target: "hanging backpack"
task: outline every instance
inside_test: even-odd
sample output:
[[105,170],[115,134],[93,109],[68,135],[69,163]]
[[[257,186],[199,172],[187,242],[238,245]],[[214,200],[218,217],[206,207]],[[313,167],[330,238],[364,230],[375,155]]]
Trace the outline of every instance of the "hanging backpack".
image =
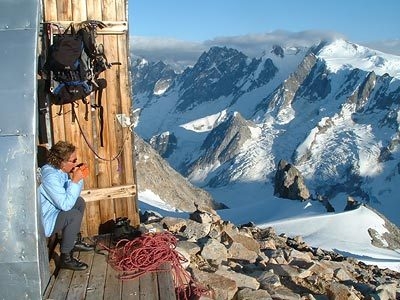
[[[107,27],[101,21],[89,20],[79,24],[80,29],[77,32],[72,22],[64,31],[56,24],[48,24],[50,28],[51,37],[53,41],[48,49],[46,60],[43,70],[48,73],[48,85],[47,89],[52,103],[56,105],[62,105],[81,100],[86,104],[86,112],[85,119],[88,120],[88,105],[95,109],[99,108],[100,130],[101,147],[103,144],[103,140],[102,136],[103,126],[103,109],[101,101],[102,93],[103,89],[107,87],[107,81],[103,78],[98,78],[101,73],[117,63],[108,63],[107,59],[104,53],[104,45],[96,43],[97,29]],[[91,103],[85,100],[90,94],[95,93],[96,103]],[[52,34],[52,26],[56,26],[58,30],[56,34]]]
[[[95,77],[93,67],[95,64],[90,57],[93,53],[87,53],[88,46],[85,46],[82,32],[76,32],[72,23],[67,29],[53,37],[53,42],[49,48],[46,61],[44,66],[44,70],[50,73],[50,80],[48,89],[50,93],[52,104],[61,105],[73,102],[80,99],[85,100],[85,98],[93,92],[104,89],[107,84],[106,79],[97,79],[101,72],[97,72]],[[92,41],[93,45],[89,45],[92,49],[96,49],[95,39]],[[60,27],[57,31],[61,32]],[[102,71],[106,70],[105,66]]]

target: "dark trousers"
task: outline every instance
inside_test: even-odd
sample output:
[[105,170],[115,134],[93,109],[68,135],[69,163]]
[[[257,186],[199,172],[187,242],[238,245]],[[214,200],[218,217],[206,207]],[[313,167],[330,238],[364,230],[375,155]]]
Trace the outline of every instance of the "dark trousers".
[[60,252],[66,254],[71,252],[73,248],[77,238],[77,236],[80,231],[81,224],[86,204],[82,197],[78,197],[75,204],[71,210],[67,211],[62,211],[58,214],[53,232],[53,234],[62,231],[62,240],[60,246]]

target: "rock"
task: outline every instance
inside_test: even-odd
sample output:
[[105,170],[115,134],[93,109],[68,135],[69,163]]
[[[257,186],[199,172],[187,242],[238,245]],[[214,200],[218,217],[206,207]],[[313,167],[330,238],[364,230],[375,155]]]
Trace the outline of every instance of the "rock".
[[201,247],[195,243],[194,242],[186,241],[178,241],[177,246],[178,247],[184,249],[185,251],[191,255],[195,255],[201,251]]
[[216,271],[215,274],[216,274],[226,277],[235,281],[239,289],[240,288],[249,288],[255,290],[259,288],[260,284],[256,279],[247,275],[239,273],[229,270],[225,267],[221,266],[221,268]]
[[260,284],[261,289],[272,290],[277,287],[281,286],[281,284],[279,276],[275,274],[274,273],[271,269],[270,271],[266,271],[259,275],[257,279]]
[[256,299],[315,300],[341,300],[374,299],[389,300],[400,299],[400,273],[389,269],[381,269],[376,266],[367,265],[353,258],[345,257],[333,251],[309,247],[300,236],[294,237],[288,237],[284,234],[277,235],[272,227],[261,229],[250,224],[239,229],[233,224],[214,217],[209,213],[199,209],[191,215],[196,220],[165,217],[160,221],[140,225],[140,230],[144,232],[159,232],[168,230],[178,237],[178,243],[176,249],[187,260],[181,265],[190,272],[194,283],[210,288],[210,294],[202,295],[200,299],[207,300],[213,299],[222,300]]
[[165,217],[161,220],[161,223],[163,227],[164,228],[171,232],[176,233],[183,231],[186,227],[186,220],[181,218]]
[[[400,297],[396,297],[396,288],[397,290],[396,284],[394,283],[389,283],[391,284],[386,284],[378,286],[376,289],[376,294],[377,298],[376,299],[384,300],[399,299]],[[398,296],[400,296],[400,295],[397,295]],[[400,294],[400,290],[399,293]]]
[[194,280],[198,281],[204,286],[208,287],[212,290],[213,298],[211,299],[225,300],[229,300],[233,299],[238,289],[235,281],[226,277],[213,273],[204,272],[193,268],[191,271]]
[[242,244],[237,242],[233,242],[228,248],[228,257],[234,260],[245,261],[251,262],[254,263],[259,255],[256,252],[249,250]]
[[360,300],[360,298],[356,296],[356,295],[350,288],[343,284],[335,282],[332,282],[327,288],[327,296],[328,296],[330,300]]
[[195,211],[189,215],[189,217],[190,219],[200,223],[211,223],[212,221],[212,216],[208,213],[197,210]]
[[292,165],[288,163],[284,160],[280,160],[275,176],[275,181],[274,188],[275,186],[274,194],[280,197],[295,200],[306,200],[310,198],[310,193],[304,182],[304,180],[300,172]]
[[237,300],[272,300],[272,298],[269,293],[265,290],[253,290],[249,288],[246,288],[239,290],[237,294]]
[[204,246],[201,252],[201,256],[205,259],[211,264],[213,265],[217,265],[221,264],[222,261],[227,261],[228,253],[226,247],[215,239],[209,239]]
[[183,236],[190,240],[197,241],[197,240],[207,236],[210,231],[211,224],[209,223],[199,223],[195,221],[188,219],[186,222],[186,226],[185,230],[181,233],[182,235]]
[[283,286],[281,286],[277,288],[272,292],[269,292],[274,300],[276,299],[293,300],[301,300],[301,296],[290,290],[290,289]]

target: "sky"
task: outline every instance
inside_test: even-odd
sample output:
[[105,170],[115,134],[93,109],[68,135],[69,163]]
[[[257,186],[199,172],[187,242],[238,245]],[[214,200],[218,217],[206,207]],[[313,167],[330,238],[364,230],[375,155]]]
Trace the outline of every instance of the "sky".
[[342,37],[352,42],[372,47],[379,50],[393,54],[400,55],[400,20],[398,16],[400,9],[400,1],[394,0],[370,1],[360,0],[310,1],[287,0],[283,2],[263,0],[205,0],[201,1],[185,0],[151,0],[147,1],[130,1],[128,5],[129,27],[132,51],[138,55],[153,55],[157,58],[178,59],[194,59],[211,45],[225,43],[232,47],[245,44],[249,55],[256,55],[258,52],[252,52],[247,48],[261,46],[266,39],[278,39],[315,40],[316,36],[325,38],[334,37]]

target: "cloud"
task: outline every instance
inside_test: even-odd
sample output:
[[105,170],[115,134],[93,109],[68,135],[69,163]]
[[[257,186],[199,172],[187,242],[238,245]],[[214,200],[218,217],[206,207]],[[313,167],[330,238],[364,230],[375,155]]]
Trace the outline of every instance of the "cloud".
[[[272,48],[272,46],[278,44],[286,47],[291,46],[309,46],[317,44],[321,41],[331,41],[339,38],[346,39],[344,35],[331,31],[318,31],[312,30],[297,32],[292,32],[280,30],[270,32],[237,36],[218,37],[202,42],[185,41],[171,38],[155,37],[132,36],[130,39],[131,43],[131,50],[134,55],[142,57],[152,61],[162,61],[175,66],[178,70],[195,64],[201,54],[213,46],[224,46],[236,49],[251,57],[257,57],[261,56],[263,52]],[[384,52],[393,54],[400,55],[400,40],[392,40],[390,41],[379,41],[368,43],[359,43],[365,46]]]
[[310,46],[314,44],[318,44],[320,41],[325,40],[330,41],[339,38],[344,38],[343,35],[333,32],[312,31],[292,32],[281,30],[276,30],[276,31],[260,34],[252,34],[240,36],[216,38],[210,41],[206,41],[205,44],[209,46],[216,45],[222,45],[234,48],[239,50],[251,57],[256,57],[261,55],[266,50],[271,49],[273,45],[279,45],[287,47],[290,46]]
[[201,53],[208,50],[204,44],[200,43],[179,40],[170,38],[154,37],[132,36],[130,39],[130,45],[131,53],[135,56],[139,56],[151,61],[160,61],[160,60],[172,65],[183,66],[194,65]]
[[375,41],[366,43],[362,43],[364,47],[365,46],[382,52],[396,55],[400,55],[400,39],[393,39],[395,40],[391,40]]

